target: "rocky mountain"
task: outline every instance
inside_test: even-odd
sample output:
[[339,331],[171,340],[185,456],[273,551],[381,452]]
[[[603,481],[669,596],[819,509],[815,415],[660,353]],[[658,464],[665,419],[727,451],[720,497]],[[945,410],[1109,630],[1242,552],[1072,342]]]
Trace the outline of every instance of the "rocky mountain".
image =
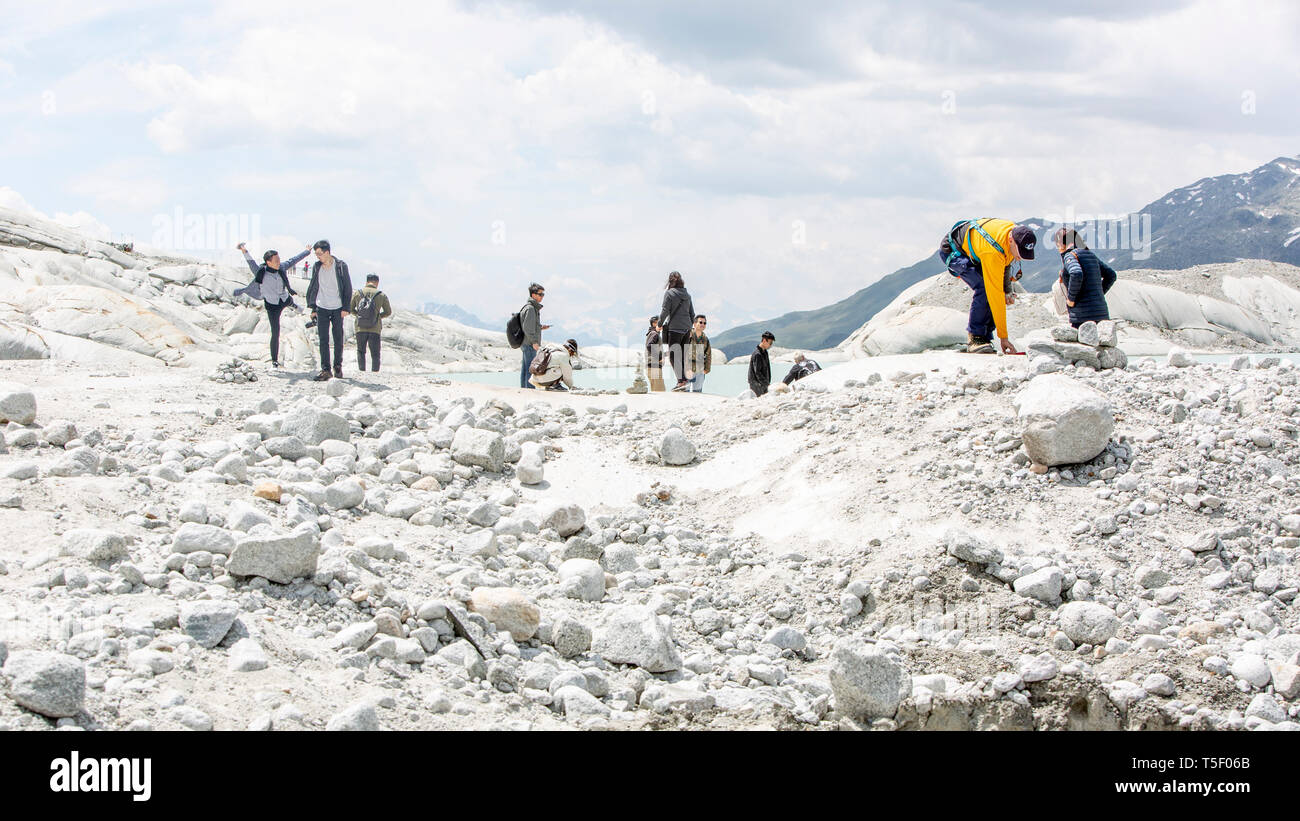
[[[1039,232],[1041,252],[1036,260],[1025,264],[1022,284],[1031,292],[1046,292],[1059,273],[1060,261],[1052,249],[1049,234],[1064,220],[1091,232],[1090,245],[1117,270],[1146,269],[1174,270],[1246,259],[1268,260],[1300,265],[1300,158],[1280,157],[1247,173],[1206,178],[1171,192],[1122,219],[1097,223],[1090,214],[1060,215],[1061,221],[1039,217],[1019,220]],[[781,345],[818,350],[836,346],[912,286],[944,270],[935,254],[897,271],[831,305],[818,309],[789,313],[779,317],[734,328],[715,339],[715,344],[731,356],[749,352],[763,330],[772,330]],[[936,227],[936,249],[947,223]]]
[[494,324],[488,323],[480,319],[475,315],[457,305],[432,302],[427,302],[420,305],[419,312],[426,315],[444,317],[467,327],[496,331],[496,324],[500,324],[504,328],[504,322]]
[[[0,208],[0,359],[54,359],[106,366],[214,368],[234,358],[265,364],[269,361],[269,324],[261,304],[233,293],[251,279],[249,269],[148,252],[128,253],[59,224],[15,210]],[[394,371],[457,372],[507,370],[517,367],[518,353],[507,346],[503,330],[485,330],[465,325],[448,318],[399,309],[383,323],[384,369]],[[316,369],[316,334],[306,327],[306,314],[289,310],[281,319],[281,360],[288,369],[307,372]],[[612,364],[616,354],[612,349],[590,348],[582,352],[590,365]],[[293,274],[289,277],[303,308],[307,281]],[[350,339],[352,322],[344,322]],[[355,361],[349,350],[344,363]]]

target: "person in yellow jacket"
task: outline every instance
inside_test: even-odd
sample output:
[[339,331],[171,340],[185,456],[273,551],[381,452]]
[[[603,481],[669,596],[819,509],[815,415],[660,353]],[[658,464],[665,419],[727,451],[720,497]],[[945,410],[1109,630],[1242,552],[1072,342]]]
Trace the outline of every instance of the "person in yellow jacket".
[[1015,301],[1010,286],[1009,268],[1018,260],[1034,260],[1036,237],[1032,229],[1003,219],[987,218],[968,222],[955,227],[950,236],[954,243],[952,256],[947,263],[949,273],[962,279],[973,291],[968,324],[968,352],[993,353],[992,336],[996,332],[1002,353],[1012,354],[1018,351],[1009,338],[1006,316],[1006,305]]

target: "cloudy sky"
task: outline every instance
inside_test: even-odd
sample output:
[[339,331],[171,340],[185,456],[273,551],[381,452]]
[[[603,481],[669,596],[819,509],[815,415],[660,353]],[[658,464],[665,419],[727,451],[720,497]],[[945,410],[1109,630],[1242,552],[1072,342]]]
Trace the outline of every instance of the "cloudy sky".
[[356,276],[373,269],[398,305],[449,301],[492,321],[519,307],[530,279],[546,283],[551,322],[586,330],[585,318],[653,310],[667,272],[677,268],[716,328],[834,301],[933,251],[935,237],[961,216],[1129,211],[1199,177],[1247,170],[1280,155],[1299,154],[1300,3],[1279,2],[1074,2],[1060,6],[1003,2],[795,3],[760,0],[357,2],[259,0],[201,3],[46,0],[8,7],[0,47],[0,204],[23,206],[141,245],[174,243],[193,255],[234,254],[169,230],[176,213],[213,222],[234,213],[260,228],[259,247],[293,249],[327,236]]

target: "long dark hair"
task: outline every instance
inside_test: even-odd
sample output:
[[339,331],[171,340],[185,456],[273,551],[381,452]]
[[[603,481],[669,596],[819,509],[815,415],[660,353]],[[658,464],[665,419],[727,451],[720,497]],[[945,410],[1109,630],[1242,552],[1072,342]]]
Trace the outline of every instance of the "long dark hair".
[[676,271],[672,271],[668,276],[666,288],[684,288],[684,282],[680,273]]

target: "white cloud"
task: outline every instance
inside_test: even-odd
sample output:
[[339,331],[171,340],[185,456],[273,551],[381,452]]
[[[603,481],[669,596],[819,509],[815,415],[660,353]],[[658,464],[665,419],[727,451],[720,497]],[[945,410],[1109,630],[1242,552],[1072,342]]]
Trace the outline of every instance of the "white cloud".
[[[114,213],[148,214],[184,193],[187,209],[257,211],[267,231],[331,236],[343,257],[381,272],[394,297],[457,303],[485,317],[513,309],[530,278],[550,282],[559,310],[573,317],[615,301],[654,304],[666,271],[681,269],[698,293],[764,312],[822,306],[933,250],[934,237],[960,216],[1128,210],[1196,177],[1247,168],[1294,149],[1300,109],[1288,103],[1300,63],[1293,41],[1300,13],[1291,2],[1258,2],[1247,15],[1218,0],[1159,2],[1137,10],[1117,0],[1080,7],[1076,17],[1004,14],[997,3],[884,4],[668,1],[651,7],[593,2],[461,3],[439,0],[388,14],[342,2],[236,0],[171,24],[165,47],[90,55],[53,87],[70,123],[76,115],[130,114],[135,133],[113,133],[115,152],[160,153],[163,160],[119,159],[73,174],[65,189]],[[25,10],[17,28],[31,32],[58,30],[59,24]],[[950,25],[968,16],[989,16],[998,26]],[[1256,94],[1257,114],[1240,111],[1245,91]],[[75,17],[72,24],[94,27],[117,11],[106,16]],[[88,128],[83,156],[101,157]],[[957,106],[951,115],[941,109],[947,92]],[[798,220],[807,242],[793,241]]]

